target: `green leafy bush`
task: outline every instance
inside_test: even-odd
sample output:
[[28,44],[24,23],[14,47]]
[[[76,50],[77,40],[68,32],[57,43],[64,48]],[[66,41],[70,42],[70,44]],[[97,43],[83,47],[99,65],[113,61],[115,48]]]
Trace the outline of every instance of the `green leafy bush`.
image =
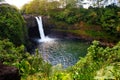
[[16,47],[15,47],[13,43],[9,42],[9,40],[5,40],[1,41],[0,39],[0,61],[1,61],[5,64],[11,65],[16,67],[19,68],[20,73],[22,76],[22,80],[31,80],[29,79],[36,80],[34,79],[39,80],[89,80],[98,79],[96,80],[105,79],[114,79],[119,80],[120,78],[120,42],[115,46],[111,48],[109,47],[102,47],[100,46],[98,41],[94,41],[92,45],[88,48],[88,53],[84,58],[80,58],[80,60],[73,66],[68,69],[64,69],[63,70],[62,65],[57,65],[52,67],[51,65],[43,60],[41,56],[38,52],[38,50],[35,51],[37,52],[33,55],[30,55],[30,54],[24,51],[24,46]]
[[12,6],[5,4],[1,5],[0,6],[0,39],[7,39],[7,38],[14,43],[14,44],[19,45],[25,42],[26,31],[25,24],[24,20],[21,15],[18,11],[17,9]]
[[51,65],[43,60],[41,56],[38,52],[37,50],[36,53],[32,55],[26,52],[25,52],[24,48],[25,49],[23,45],[22,45],[19,47],[15,47],[15,45],[11,42],[8,41],[10,40],[5,40],[1,41],[0,39],[0,61],[4,63],[5,64],[17,67],[18,68],[21,75],[22,75],[22,79],[25,79],[26,80],[28,76],[33,75],[37,73],[40,73],[37,75],[42,74],[38,77],[44,78],[48,78],[50,74],[51,69]]
[[107,48],[101,47],[100,48],[99,43],[98,41],[94,41],[93,44],[94,45],[91,45],[88,49],[88,53],[85,58],[81,58],[77,63],[74,67],[73,65],[73,79],[76,80],[88,80],[99,79],[97,80],[104,79],[115,79],[119,80],[120,78],[120,76],[117,75],[120,75],[120,64],[119,66],[120,60],[120,43],[119,43],[115,46],[113,48],[105,47]]

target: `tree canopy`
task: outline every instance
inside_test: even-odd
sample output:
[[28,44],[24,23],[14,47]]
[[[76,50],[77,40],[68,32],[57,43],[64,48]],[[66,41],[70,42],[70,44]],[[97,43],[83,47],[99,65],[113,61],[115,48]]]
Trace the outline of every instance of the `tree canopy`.
[[21,15],[18,11],[17,9],[12,6],[6,4],[2,4],[1,6],[0,4],[0,39],[8,39],[6,38],[11,39],[9,40],[18,45],[19,45],[23,43],[24,43],[26,33],[25,35],[25,24],[23,23],[25,23]]

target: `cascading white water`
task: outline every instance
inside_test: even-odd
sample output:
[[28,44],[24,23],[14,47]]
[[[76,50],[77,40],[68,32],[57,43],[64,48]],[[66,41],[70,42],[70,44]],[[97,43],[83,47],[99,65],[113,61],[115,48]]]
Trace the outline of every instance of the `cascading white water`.
[[37,21],[38,25],[39,33],[42,41],[43,40],[45,39],[45,36],[43,28],[42,19],[40,15],[39,17],[35,17]]
[[38,25],[39,32],[41,39],[37,41],[42,42],[47,42],[53,40],[55,40],[48,37],[46,37],[43,29],[42,18],[40,15],[39,17],[35,17],[37,21]]

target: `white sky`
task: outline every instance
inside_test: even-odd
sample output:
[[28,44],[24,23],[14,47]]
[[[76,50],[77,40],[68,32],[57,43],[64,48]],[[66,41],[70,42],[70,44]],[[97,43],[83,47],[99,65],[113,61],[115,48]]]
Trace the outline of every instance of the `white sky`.
[[5,0],[6,2],[12,5],[14,5],[20,9],[23,5],[33,0]]

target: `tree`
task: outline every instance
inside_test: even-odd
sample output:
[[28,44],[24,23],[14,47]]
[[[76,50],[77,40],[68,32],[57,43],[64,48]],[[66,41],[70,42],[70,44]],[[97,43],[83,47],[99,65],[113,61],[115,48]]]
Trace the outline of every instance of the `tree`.
[[[46,0],[34,0],[29,3],[30,4],[24,5],[23,10],[24,11],[26,12],[24,13],[31,14],[46,14],[48,9],[48,1]],[[47,6],[46,7],[46,5],[47,5]]]
[[59,0],[60,4],[60,7],[63,8],[66,6],[66,0]]
[[[49,2],[46,0],[34,0],[30,2],[30,3],[23,6],[22,11],[28,14],[37,14],[44,15],[48,15],[48,11],[54,9],[59,8],[60,7],[60,3],[57,1],[53,1]],[[46,5],[47,5],[47,6],[46,7]]]
[[26,34],[25,31],[26,33],[25,27],[25,23],[22,17],[18,11],[12,6],[8,5],[4,5],[4,4],[0,6],[0,38],[1,40],[6,39],[8,38],[10,41],[17,45],[19,45],[25,43],[25,38]]
[[40,4],[39,0],[34,0],[25,6],[26,7],[25,10],[26,8],[25,12],[28,13],[36,13],[37,14],[39,10],[38,6],[39,8],[39,2]]
[[75,7],[76,7],[77,0],[66,0],[66,6],[74,8]]
[[51,9],[49,10],[54,9],[55,9],[60,7],[60,3],[57,1],[51,1],[53,2],[48,2],[48,6],[47,9]]
[[0,2],[6,1],[4,0],[0,0]]

